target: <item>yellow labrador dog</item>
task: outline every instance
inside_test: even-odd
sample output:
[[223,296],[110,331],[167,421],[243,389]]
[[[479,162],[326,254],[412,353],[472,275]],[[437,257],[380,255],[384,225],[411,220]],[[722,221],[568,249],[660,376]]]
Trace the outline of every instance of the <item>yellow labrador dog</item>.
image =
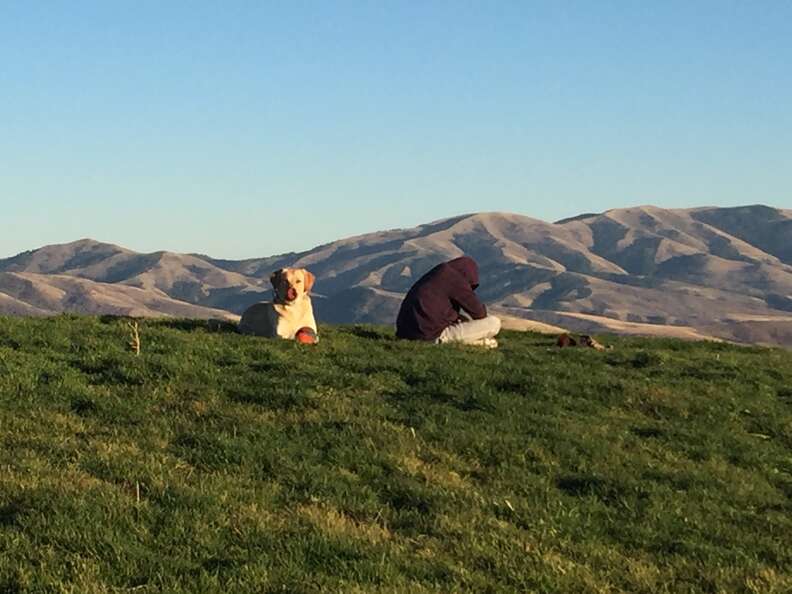
[[274,271],[270,277],[273,288],[273,301],[257,303],[248,308],[243,314],[239,324],[240,333],[274,338],[293,339],[298,330],[305,327],[311,328],[316,333],[317,329],[309,293],[315,281],[315,276],[307,270],[299,268],[286,268]]

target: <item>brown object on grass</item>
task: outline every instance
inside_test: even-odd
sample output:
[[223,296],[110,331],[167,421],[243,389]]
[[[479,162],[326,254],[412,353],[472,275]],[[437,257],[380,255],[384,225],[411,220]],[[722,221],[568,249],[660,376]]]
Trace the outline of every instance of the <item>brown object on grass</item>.
[[318,341],[318,337],[316,333],[312,328],[308,327],[303,327],[298,330],[295,335],[295,341],[305,344],[316,344]]
[[573,347],[577,346],[577,341],[573,337],[568,334],[563,334],[558,337],[556,344],[557,346],[562,348],[565,347]]
[[580,340],[581,346],[585,346],[588,347],[596,349],[594,350],[602,351],[606,350],[606,347],[600,343],[590,336],[586,335],[581,335]]
[[604,351],[608,349],[589,335],[580,335],[577,340],[572,336],[566,333],[561,335],[557,338],[556,345],[559,347],[587,347],[592,348],[598,351]]

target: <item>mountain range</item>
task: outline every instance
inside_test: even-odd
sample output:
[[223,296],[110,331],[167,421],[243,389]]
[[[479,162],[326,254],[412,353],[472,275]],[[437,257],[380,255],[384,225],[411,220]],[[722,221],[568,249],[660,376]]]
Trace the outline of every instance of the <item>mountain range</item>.
[[284,266],[309,268],[317,277],[313,298],[320,322],[354,322],[393,323],[402,296],[420,276],[438,263],[467,253],[478,261],[481,271],[480,297],[494,310],[512,320],[533,320],[581,332],[610,332],[721,339],[750,343],[792,345],[792,211],[758,205],[730,208],[665,209],[643,206],[583,215],[551,223],[512,213],[481,213],[458,216],[406,229],[383,231],[335,241],[307,251],[246,260],[222,260],[203,255],[162,252],[142,254],[117,246],[86,239],[67,244],[47,246],[0,260],[0,315],[46,315],[60,312],[235,319],[248,305],[270,298],[269,273]]

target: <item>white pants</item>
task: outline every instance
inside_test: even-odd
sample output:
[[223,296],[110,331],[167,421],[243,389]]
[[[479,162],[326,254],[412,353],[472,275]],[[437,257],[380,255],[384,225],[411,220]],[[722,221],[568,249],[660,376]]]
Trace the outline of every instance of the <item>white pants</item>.
[[440,336],[436,339],[436,343],[441,344],[450,342],[475,343],[487,338],[492,338],[496,336],[501,328],[501,321],[498,317],[490,315],[482,319],[456,323],[444,329]]

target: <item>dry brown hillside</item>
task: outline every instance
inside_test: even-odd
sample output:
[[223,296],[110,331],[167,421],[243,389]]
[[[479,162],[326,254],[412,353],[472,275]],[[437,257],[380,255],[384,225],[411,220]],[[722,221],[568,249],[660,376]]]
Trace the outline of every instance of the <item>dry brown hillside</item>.
[[[515,316],[589,330],[696,336],[706,335],[741,341],[792,344],[792,215],[787,211],[760,206],[674,210],[645,206],[586,215],[551,223],[515,214],[481,213],[454,217],[409,229],[392,230],[348,238],[303,252],[243,261],[216,260],[206,256],[167,253],[139,254],[119,247],[85,240],[61,246],[50,246],[0,261],[0,271],[81,278],[106,286],[135,288],[202,308],[216,308],[239,314],[250,303],[267,298],[269,272],[283,266],[306,266],[317,275],[316,304],[321,321],[392,323],[402,295],[415,280],[437,263],[466,253],[476,258],[482,269],[481,295],[491,306]],[[49,311],[44,302],[29,301],[7,289],[8,277],[0,281],[0,311],[25,315]],[[81,311],[100,311],[104,302],[85,299],[65,308]]]
[[0,276],[0,312],[11,315],[47,315],[55,313],[72,312],[87,314],[105,314],[141,317],[169,316],[191,318],[213,318],[233,320],[238,317],[227,311],[198,306],[171,298],[157,289],[143,289],[116,284],[100,283],[64,275],[3,272]]

